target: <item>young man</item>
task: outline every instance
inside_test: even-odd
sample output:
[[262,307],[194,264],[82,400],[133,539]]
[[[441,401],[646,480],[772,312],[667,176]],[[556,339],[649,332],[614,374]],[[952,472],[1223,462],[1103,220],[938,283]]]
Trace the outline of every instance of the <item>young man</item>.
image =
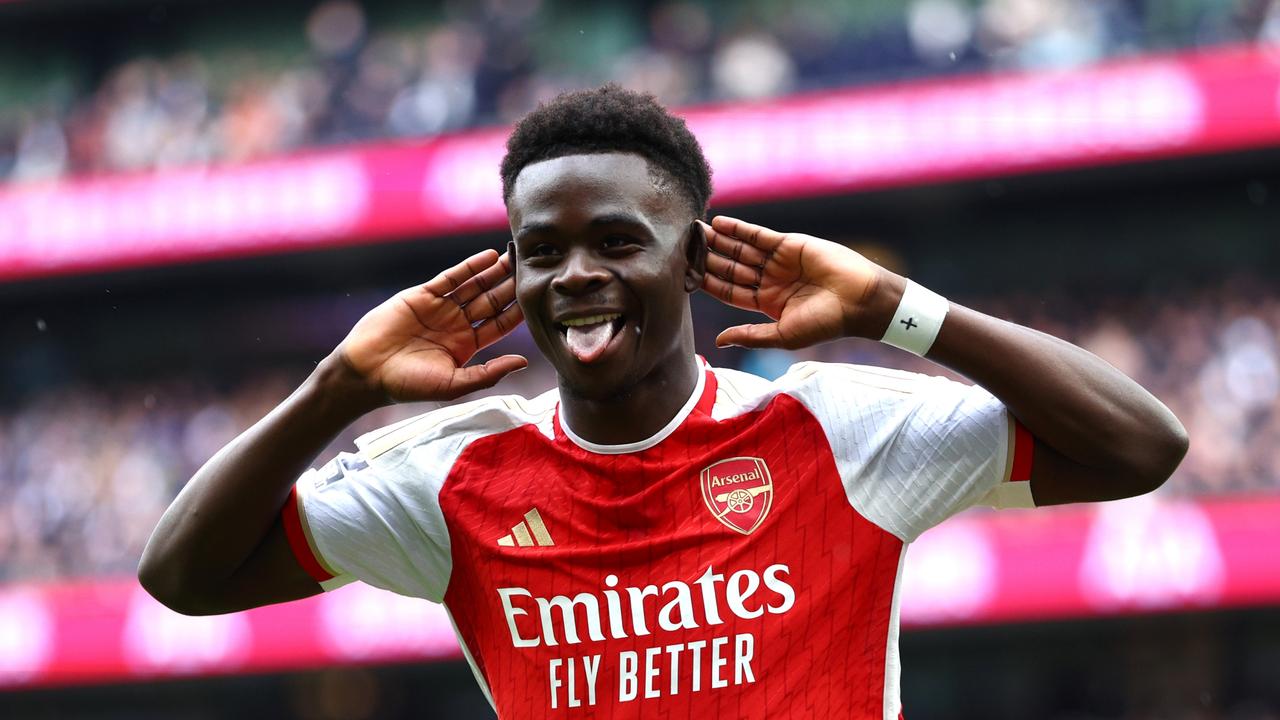
[[[1025,506],[1114,499],[1150,491],[1170,476],[1188,446],[1183,427],[1162,404],[1102,360],[1063,341],[953,304],[837,244],[722,217],[700,223],[711,191],[709,169],[693,136],[651,98],[612,87],[563,95],[524,118],[511,135],[501,171],[513,240],[505,254],[484,251],[372,310],[290,398],[207,462],[159,522],[141,563],[140,580],[153,595],[180,613],[221,613],[305,597],[353,580],[446,604],[482,686],[503,718],[579,716],[898,718],[897,590],[906,546],[925,530],[970,505]],[[700,289],[735,306],[760,311],[773,322],[725,329],[717,344],[796,348],[845,337],[884,339],[971,377],[977,386],[875,368],[801,362],[776,382],[708,365],[696,355],[688,296]],[[451,399],[493,385],[528,362],[511,354],[468,367],[472,355],[523,322],[558,375],[558,388],[532,399],[501,395],[442,409],[362,437],[356,452],[306,470],[333,437],[363,413],[390,402]]]

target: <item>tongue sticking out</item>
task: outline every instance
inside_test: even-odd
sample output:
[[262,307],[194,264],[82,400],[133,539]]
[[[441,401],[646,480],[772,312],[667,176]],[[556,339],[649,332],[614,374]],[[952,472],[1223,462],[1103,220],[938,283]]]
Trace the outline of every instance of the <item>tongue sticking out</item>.
[[574,355],[580,362],[587,363],[593,362],[604,350],[613,336],[613,324],[608,321],[585,326],[568,326],[566,334],[567,344]]

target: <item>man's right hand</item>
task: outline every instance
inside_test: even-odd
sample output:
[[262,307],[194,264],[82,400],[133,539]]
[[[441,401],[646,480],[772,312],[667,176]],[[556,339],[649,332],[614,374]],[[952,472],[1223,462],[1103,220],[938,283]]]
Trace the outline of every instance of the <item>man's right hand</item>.
[[490,249],[473,255],[424,284],[405,289],[369,312],[356,324],[336,352],[345,365],[353,371],[381,403],[448,400],[492,386],[507,375],[528,365],[527,359],[519,355],[504,355],[480,365],[465,366],[475,353],[500,339],[518,326],[524,317],[515,301],[515,283],[509,256]]
[[[284,529],[281,510],[295,481],[323,449],[362,412],[392,401],[448,400],[495,384],[504,376],[528,364],[524,357],[508,354],[478,366],[465,367],[475,353],[510,332],[524,319],[516,303],[510,259],[487,249],[422,285],[404,290],[363,317],[337,349],[296,392],[206,462],[165,512],[142,555],[138,576],[144,587],[166,606],[186,614],[225,613],[320,593],[322,587],[296,562]],[[339,394],[329,392],[335,385],[345,388]]]

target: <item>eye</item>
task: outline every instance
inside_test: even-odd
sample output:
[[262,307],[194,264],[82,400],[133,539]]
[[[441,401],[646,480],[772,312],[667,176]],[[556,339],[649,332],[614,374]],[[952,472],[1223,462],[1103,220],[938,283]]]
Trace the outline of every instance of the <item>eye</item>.
[[631,244],[632,242],[631,238],[624,236],[619,236],[615,235],[606,237],[602,242],[603,246],[607,249],[621,248]]
[[552,245],[545,243],[541,243],[532,248],[529,254],[534,257],[549,257],[557,252],[556,248]]

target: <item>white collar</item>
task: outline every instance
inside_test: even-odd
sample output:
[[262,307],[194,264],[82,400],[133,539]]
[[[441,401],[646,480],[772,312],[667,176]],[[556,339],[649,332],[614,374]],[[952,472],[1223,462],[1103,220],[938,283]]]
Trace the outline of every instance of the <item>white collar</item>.
[[696,406],[705,389],[708,368],[702,358],[696,357],[699,373],[691,394],[684,404],[665,426],[652,436],[638,441],[622,444],[597,444],[582,438],[570,428],[563,415],[560,403],[556,409],[560,426],[568,438],[576,445],[590,452],[609,455],[638,452],[653,447],[672,434],[684,421]]

